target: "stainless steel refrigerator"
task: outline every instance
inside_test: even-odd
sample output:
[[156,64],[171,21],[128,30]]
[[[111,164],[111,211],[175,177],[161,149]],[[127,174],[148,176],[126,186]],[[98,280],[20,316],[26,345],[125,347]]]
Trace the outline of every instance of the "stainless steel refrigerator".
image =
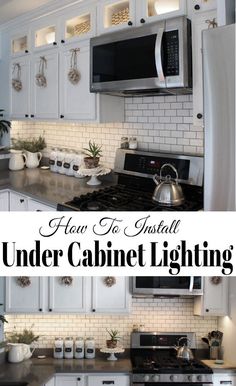
[[205,141],[205,160],[204,183],[204,209],[214,211],[236,211],[235,188],[235,24],[226,26],[215,28],[203,32],[203,71],[204,93],[204,119]]

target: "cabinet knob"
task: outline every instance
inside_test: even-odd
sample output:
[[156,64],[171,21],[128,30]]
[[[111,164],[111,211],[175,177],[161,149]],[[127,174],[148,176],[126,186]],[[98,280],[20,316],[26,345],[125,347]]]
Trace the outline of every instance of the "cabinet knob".
[[198,11],[199,9],[200,11],[200,5],[198,4],[197,3],[194,7],[194,9]]
[[49,312],[52,312],[52,309],[50,307]]
[[200,113],[198,113],[197,116],[198,119],[202,119],[203,115]]
[[31,114],[30,117],[33,118],[34,118],[34,114]]
[[144,18],[141,18],[140,21],[141,24],[144,24],[146,22]]
[[96,312],[96,310],[94,309],[92,309],[92,312]]
[[24,203],[25,200],[24,199],[20,199],[20,203]]
[[61,42],[63,45],[65,42],[65,40],[62,39]]
[[56,46],[57,44],[57,42],[53,42],[53,45]]
[[42,308],[39,308],[39,312],[42,312]]
[[209,309],[206,309],[206,312],[209,312]]
[[25,53],[29,53],[29,51],[27,50],[25,50]]
[[77,378],[78,381],[82,380],[80,379],[82,378]]
[[25,114],[25,118],[28,118],[30,116],[27,114]]
[[128,21],[128,25],[131,26],[133,25],[132,21]]
[[64,115],[60,115],[60,118],[63,119],[64,117]]

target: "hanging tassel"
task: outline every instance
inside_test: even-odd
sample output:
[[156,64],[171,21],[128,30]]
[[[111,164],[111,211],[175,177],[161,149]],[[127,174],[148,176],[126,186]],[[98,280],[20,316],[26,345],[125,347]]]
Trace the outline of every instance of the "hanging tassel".
[[80,73],[77,68],[77,52],[81,51],[79,50],[81,49],[78,48],[70,50],[71,52],[71,60],[70,69],[68,73],[68,80],[74,85],[78,84],[79,80],[80,82],[81,77]]

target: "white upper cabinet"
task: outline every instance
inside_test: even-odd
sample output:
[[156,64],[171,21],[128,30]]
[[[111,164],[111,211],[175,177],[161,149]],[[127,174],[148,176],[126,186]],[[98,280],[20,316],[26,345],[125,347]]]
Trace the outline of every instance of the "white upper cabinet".
[[31,89],[32,93],[31,100],[31,118],[47,119],[58,118],[59,112],[59,72],[58,53],[56,49],[56,51],[52,50],[53,51],[46,51],[39,54],[33,56],[31,70]]
[[35,313],[42,312],[44,308],[44,283],[45,279],[41,277],[6,277],[6,313]]
[[81,312],[85,312],[86,308],[85,303],[86,299],[85,292],[85,278],[81,277],[50,277],[49,280],[49,312],[58,312],[56,313],[64,312],[77,313]]
[[109,32],[134,26],[140,26],[146,23],[155,21],[186,14],[186,0],[110,0],[103,0],[98,2],[98,31],[100,34]]
[[60,33],[59,31],[60,39],[60,44],[72,43],[86,39],[90,38],[96,34],[96,8],[94,4],[94,6],[86,7],[79,6],[70,7],[69,10],[63,13],[63,16],[60,17]]
[[199,126],[203,126],[203,92],[202,59],[202,31],[209,28],[209,22],[213,21],[216,16],[216,11],[210,11],[208,12],[202,12],[194,16],[192,20],[192,36],[193,58],[193,121],[194,125]]
[[11,118],[16,118],[22,119],[29,118],[30,114],[30,60],[29,56],[25,55],[25,56],[15,58],[11,61],[10,68],[10,85],[9,83],[10,91],[10,114]]
[[[87,41],[76,45],[66,47],[60,54],[60,60],[61,68],[60,75],[61,95],[60,104],[60,117],[67,119],[96,120],[96,94],[90,93],[89,88],[89,46]],[[72,67],[76,68],[77,70],[78,81],[73,81],[73,76],[69,78],[69,72],[73,75],[71,71]]]
[[194,14],[197,14],[203,12],[214,10],[217,8],[217,0],[193,0],[189,1],[187,0],[187,12],[189,17],[190,17]]
[[129,278],[125,277],[92,277],[92,312],[111,313],[129,313],[130,302],[129,283]]
[[229,292],[228,283],[228,278],[222,277],[204,277],[204,294],[201,296],[196,296],[194,299],[194,315],[203,315],[207,316],[208,315],[223,316],[228,315],[228,296]]
[[29,29],[22,28],[20,29],[12,32],[10,38],[10,52],[12,57],[15,57],[27,54],[30,52],[30,36]]
[[57,17],[53,15],[49,17],[45,17],[36,22],[33,22],[31,26],[31,39],[32,49],[35,51],[39,50],[43,50],[57,46],[60,38],[59,35],[59,21]]

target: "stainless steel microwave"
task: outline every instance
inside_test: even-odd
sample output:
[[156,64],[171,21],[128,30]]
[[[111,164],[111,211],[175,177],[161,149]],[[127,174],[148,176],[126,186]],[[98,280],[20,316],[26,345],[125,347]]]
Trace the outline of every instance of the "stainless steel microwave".
[[203,282],[202,277],[185,277],[181,276],[173,277],[168,276],[166,277],[144,277],[133,277],[132,290],[133,295],[142,295],[165,296],[186,296],[203,295]]
[[138,95],[192,93],[192,64],[191,41],[191,23],[185,16],[166,20],[140,27],[92,38],[90,42],[90,91],[107,93],[117,95]]

